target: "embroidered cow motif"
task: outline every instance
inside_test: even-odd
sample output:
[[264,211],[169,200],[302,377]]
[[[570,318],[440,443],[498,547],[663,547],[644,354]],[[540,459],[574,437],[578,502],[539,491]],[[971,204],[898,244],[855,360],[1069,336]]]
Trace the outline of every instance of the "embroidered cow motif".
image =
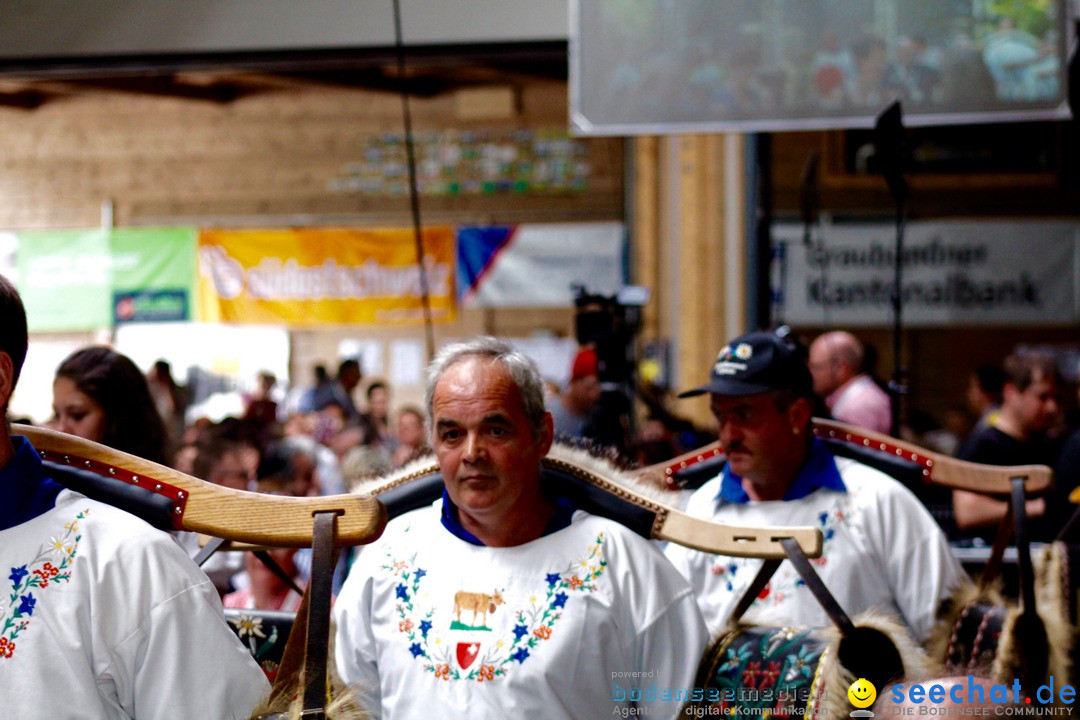
[[[493,594],[489,594],[461,591],[457,592],[454,597],[454,611],[456,618],[456,625],[461,625],[458,629],[467,629],[467,626],[461,624],[461,610],[472,611],[472,629],[479,629],[490,630],[486,625],[488,612],[494,613],[499,605],[503,604],[504,600],[500,591],[496,590]],[[482,618],[477,625],[478,616]]]

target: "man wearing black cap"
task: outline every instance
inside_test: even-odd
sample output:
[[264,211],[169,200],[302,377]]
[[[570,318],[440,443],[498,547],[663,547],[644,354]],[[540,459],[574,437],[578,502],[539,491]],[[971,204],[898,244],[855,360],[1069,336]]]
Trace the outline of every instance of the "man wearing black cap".
[[[732,341],[720,350],[708,384],[681,394],[682,398],[709,393],[712,411],[719,424],[719,438],[729,460],[720,475],[705,484],[689,498],[688,513],[715,521],[742,526],[816,526],[825,534],[823,556],[813,562],[826,585],[849,615],[874,608],[898,614],[919,641],[926,638],[932,628],[936,607],[965,576],[933,518],[905,487],[882,473],[848,459],[835,457],[810,432],[813,403],[812,381],[803,348],[773,332],[751,332]],[[761,560],[718,556],[673,545],[666,554],[691,582],[711,632],[722,630],[733,607],[760,567]],[[789,563],[783,563],[744,618],[765,624],[828,625],[829,619]]]

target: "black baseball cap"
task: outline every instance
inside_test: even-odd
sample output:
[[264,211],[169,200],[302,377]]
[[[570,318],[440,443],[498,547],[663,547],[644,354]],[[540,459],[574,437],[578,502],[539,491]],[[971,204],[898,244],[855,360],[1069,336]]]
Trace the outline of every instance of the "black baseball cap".
[[774,331],[755,331],[740,336],[727,343],[720,351],[712,368],[709,384],[678,394],[679,399],[710,393],[731,396],[746,396],[778,390],[790,390],[800,397],[812,397],[812,378],[807,366],[805,349],[787,333],[781,334]]

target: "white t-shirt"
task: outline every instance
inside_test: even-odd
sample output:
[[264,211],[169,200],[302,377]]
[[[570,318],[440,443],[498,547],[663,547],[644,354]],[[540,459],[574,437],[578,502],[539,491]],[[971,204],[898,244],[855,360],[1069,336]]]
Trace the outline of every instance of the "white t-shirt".
[[[688,585],[651,544],[617,523],[576,511],[568,527],[520,546],[496,548],[473,545],[450,533],[440,522],[441,501],[393,520],[382,537],[361,554],[335,604],[337,668],[347,683],[359,683],[375,715],[385,718],[528,718],[593,720],[634,705],[648,707],[651,718],[675,717],[681,703],[662,699],[664,689],[690,688],[706,642],[706,630]],[[657,700],[630,702],[640,692],[647,698],[651,687]]]
[[188,720],[246,718],[269,689],[265,676],[226,624],[215,587],[169,535],[124,512],[64,489],[52,509],[0,533],[0,567],[6,575],[0,595],[0,695],[3,699],[4,716],[21,720],[114,720],[141,718]]
[[[694,516],[741,526],[814,526],[824,533],[823,555],[810,563],[849,617],[874,607],[897,614],[919,640],[925,639],[932,629],[938,604],[966,577],[936,522],[911,492],[885,474],[849,459],[834,458],[847,492],[821,488],[798,500],[737,503],[719,502],[720,477],[710,480],[691,496],[686,512]],[[758,571],[762,560],[719,556],[670,544],[665,553],[693,586],[708,627],[714,634],[723,629],[737,601]],[[831,622],[790,563],[784,561],[743,619],[763,624],[825,626]]]

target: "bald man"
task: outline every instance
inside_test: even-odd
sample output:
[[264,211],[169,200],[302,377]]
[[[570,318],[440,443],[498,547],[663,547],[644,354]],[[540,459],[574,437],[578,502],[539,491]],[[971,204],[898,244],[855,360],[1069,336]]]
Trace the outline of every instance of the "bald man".
[[843,331],[831,331],[818,336],[811,344],[809,352],[809,366],[813,379],[814,393],[823,398],[834,419],[843,422],[884,433],[891,432],[891,399],[863,370],[864,350],[861,342],[850,333]]

